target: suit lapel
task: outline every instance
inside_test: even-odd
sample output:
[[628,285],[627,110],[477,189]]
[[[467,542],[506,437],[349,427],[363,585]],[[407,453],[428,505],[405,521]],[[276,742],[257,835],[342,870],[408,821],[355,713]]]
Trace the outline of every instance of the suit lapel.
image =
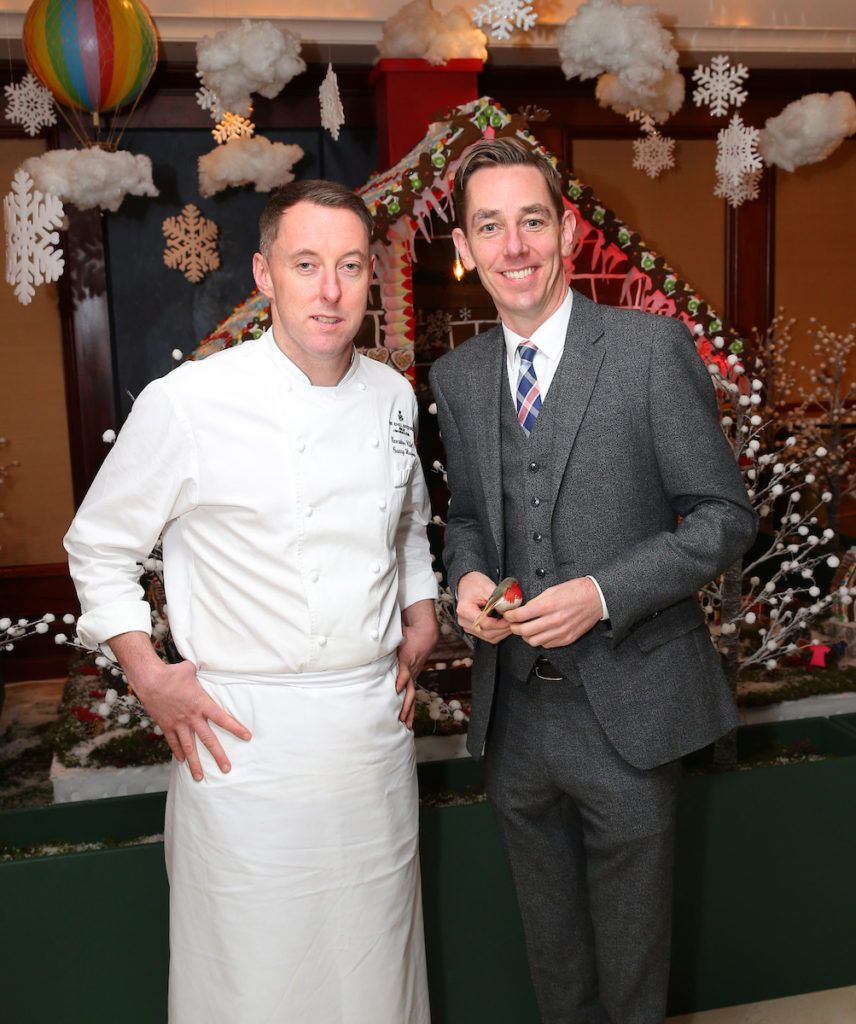
[[551,411],[555,414],[552,459],[554,470],[551,495],[553,499],[557,496],[575,440],[590,400],[605,352],[605,347],[601,340],[604,331],[601,312],[595,303],[575,291],[564,351],[546,401],[557,399],[561,404],[563,416],[559,417],[557,407]]
[[489,353],[486,363],[484,375],[473,384],[473,403],[480,411],[481,428],[476,433],[481,478],[487,506],[488,518],[500,561],[504,554],[504,531],[501,448],[500,405],[505,378],[506,355],[502,327],[492,328],[486,345]]

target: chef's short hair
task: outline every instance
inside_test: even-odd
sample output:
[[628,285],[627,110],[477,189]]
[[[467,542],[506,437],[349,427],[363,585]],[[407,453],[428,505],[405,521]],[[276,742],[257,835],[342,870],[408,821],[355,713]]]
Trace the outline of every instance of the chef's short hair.
[[374,221],[362,198],[339,182],[316,179],[306,179],[290,183],[272,193],[260,217],[259,224],[259,251],[268,258],[276,237],[281,217],[291,207],[301,202],[307,202],[324,207],[351,210],[365,226],[370,244],[374,230]]
[[482,169],[495,167],[534,166],[544,177],[553,206],[560,221],[565,209],[563,201],[561,176],[556,168],[544,154],[525,145],[513,136],[490,140],[482,139],[467,150],[460,163],[454,178],[453,192],[456,220],[459,227],[466,232],[466,187],[473,174]]

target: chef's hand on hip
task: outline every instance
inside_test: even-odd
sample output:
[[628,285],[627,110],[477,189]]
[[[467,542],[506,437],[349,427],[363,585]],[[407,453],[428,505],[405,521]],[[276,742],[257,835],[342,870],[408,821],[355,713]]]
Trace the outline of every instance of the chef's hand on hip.
[[147,636],[141,633],[127,633],[113,638],[108,642],[122,665],[130,685],[150,716],[162,730],[172,752],[179,762],[186,761],[195,780],[204,778],[196,742],[197,736],[209,751],[222,772],[227,773],[232,766],[210,724],[213,723],[243,740],[251,739],[251,732],[211,698],[198,681],[195,664],[186,660],[174,665],[165,664],[155,653]]
[[573,643],[592,628],[601,619],[602,607],[599,592],[589,577],[581,577],[550,587],[536,597],[517,608],[504,613],[504,618],[511,631],[533,647],[555,648]]
[[427,599],[415,602],[403,611],[402,616],[403,639],[397,651],[398,667],[395,687],[398,693],[404,692],[404,697],[399,718],[408,728],[412,728],[415,711],[415,681],[423,666],[425,661],[437,644],[439,633],[433,600]]
[[475,571],[462,575],[457,588],[457,620],[465,631],[491,644],[497,644],[510,635],[511,630],[506,620],[488,615],[481,619],[477,630],[474,626],[474,622],[496,587],[495,582],[484,574]]

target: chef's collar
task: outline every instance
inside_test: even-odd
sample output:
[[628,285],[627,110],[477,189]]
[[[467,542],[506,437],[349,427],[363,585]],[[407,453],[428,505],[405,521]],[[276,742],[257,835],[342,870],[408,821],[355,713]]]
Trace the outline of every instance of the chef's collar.
[[290,377],[293,381],[302,385],[316,388],[321,391],[335,391],[349,382],[353,377],[359,364],[355,348],[352,346],[349,367],[341,379],[334,386],[320,385],[314,385],[306,373],[280,348],[275,339],[272,327],[269,327],[259,342],[266,346],[277,366]]

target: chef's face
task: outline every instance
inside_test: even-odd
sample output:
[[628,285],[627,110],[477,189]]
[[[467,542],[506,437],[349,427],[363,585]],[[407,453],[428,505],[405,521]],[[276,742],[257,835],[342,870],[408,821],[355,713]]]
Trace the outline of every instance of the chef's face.
[[561,304],[567,291],[562,259],[570,254],[574,228],[574,215],[568,210],[558,219],[545,179],[536,166],[521,165],[482,168],[473,173],[466,186],[466,223],[452,232],[464,264],[468,270],[476,269],[483,285],[491,296],[503,322],[518,334],[528,338]]
[[313,384],[335,385],[347,370],[351,357],[352,342],[364,318],[373,268],[366,228],[358,216],[348,209],[323,206],[302,200],[284,211],[280,218],[276,237],[267,256],[256,252],[253,263],[254,276],[258,289],[270,299],[273,330],[276,343],[309,377]]

